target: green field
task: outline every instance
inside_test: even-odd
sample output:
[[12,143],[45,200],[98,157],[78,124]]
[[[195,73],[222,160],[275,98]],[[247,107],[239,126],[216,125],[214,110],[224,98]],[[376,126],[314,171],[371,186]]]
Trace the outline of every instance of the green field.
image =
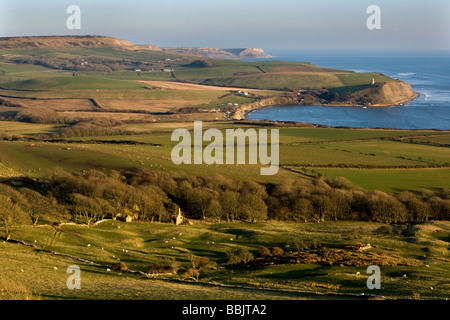
[[427,137],[415,138],[413,139],[414,141],[422,143],[427,142],[438,144],[449,145],[450,143],[450,136],[445,134],[443,135],[439,135]]
[[436,192],[449,187],[450,168],[436,169],[335,169],[321,168],[314,170],[333,178],[340,177],[345,177],[356,185],[369,190],[381,190],[394,193],[406,190],[419,191],[423,189],[430,189]]
[[[355,184],[365,188],[394,192],[409,190],[431,189],[437,191],[449,187],[450,173],[447,166],[450,155],[447,147],[442,147],[408,143],[414,136],[422,137],[436,134],[435,131],[423,131],[311,128],[280,128],[280,163],[282,167],[276,176],[259,176],[260,165],[174,165],[170,159],[172,148],[179,142],[171,140],[172,131],[176,128],[193,129],[193,123],[129,124],[120,127],[132,135],[97,136],[73,138],[79,143],[38,143],[39,147],[30,147],[30,143],[18,141],[0,142],[0,160],[4,165],[2,171],[10,177],[12,169],[16,173],[39,175],[54,167],[59,167],[74,173],[92,168],[109,170],[114,169],[126,169],[134,167],[146,167],[187,175],[207,176],[216,173],[235,179],[254,179],[265,182],[277,182],[289,178],[307,178],[298,173],[283,169],[283,166],[298,168],[306,167],[308,173],[322,173],[334,178],[341,176],[345,177]],[[61,126],[17,123],[13,122],[0,122],[0,135],[26,136],[61,132]],[[204,122],[204,130],[211,128],[219,128],[223,133],[226,128],[258,128],[256,124],[248,125],[232,124],[228,122]],[[122,140],[142,142],[161,146],[143,145],[145,146],[81,143],[93,139],[105,141],[114,140]],[[416,168],[436,165],[443,166],[445,168]],[[392,138],[401,138],[403,142],[384,140]]]
[[414,161],[421,161],[427,163],[433,163],[440,164],[449,163],[450,159],[450,149],[448,148],[438,147],[425,145],[411,144],[401,142],[387,141],[368,141],[364,142],[330,143],[322,144],[323,147],[335,150],[349,151],[353,153],[359,153],[364,155],[368,154],[372,154],[378,157],[396,158],[413,160]]
[[9,135],[26,136],[30,136],[42,134],[49,134],[61,132],[60,131],[61,128],[66,127],[61,125],[45,124],[33,124],[20,122],[0,121],[0,135]]

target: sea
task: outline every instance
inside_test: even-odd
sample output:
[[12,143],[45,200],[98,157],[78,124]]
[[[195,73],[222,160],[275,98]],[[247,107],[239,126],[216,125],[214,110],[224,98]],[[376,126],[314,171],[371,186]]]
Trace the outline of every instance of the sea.
[[297,61],[311,62],[319,66],[363,72],[379,72],[389,76],[409,83],[415,91],[419,93],[420,97],[401,106],[364,108],[358,107],[297,106],[275,106],[256,110],[248,114],[247,118],[251,120],[266,120],[303,122],[338,127],[342,126],[358,128],[385,128],[408,129],[450,129],[450,52],[341,52],[283,52],[276,54],[276,60]]

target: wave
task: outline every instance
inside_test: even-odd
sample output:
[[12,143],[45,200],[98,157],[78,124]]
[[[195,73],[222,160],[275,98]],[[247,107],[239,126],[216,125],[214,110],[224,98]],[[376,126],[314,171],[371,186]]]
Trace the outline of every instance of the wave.
[[398,73],[399,76],[411,76],[416,74],[412,72],[410,73]]

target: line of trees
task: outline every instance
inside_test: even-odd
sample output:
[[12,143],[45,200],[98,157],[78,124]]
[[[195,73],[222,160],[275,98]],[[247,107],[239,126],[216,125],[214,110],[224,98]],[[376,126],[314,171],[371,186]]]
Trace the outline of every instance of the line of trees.
[[147,169],[138,168],[124,172],[113,171],[107,174],[95,170],[87,171],[77,177],[60,169],[52,171],[45,179],[35,180],[27,178],[2,181],[0,185],[0,224],[7,238],[15,224],[22,223],[36,224],[40,221],[55,222],[73,221],[90,224],[105,218],[130,216],[136,219],[148,221],[172,222],[180,207],[186,217],[192,219],[209,219],[217,221],[233,221],[240,220],[253,222],[267,220],[307,222],[320,222],[332,220],[358,220],[388,223],[434,220],[450,220],[450,190],[443,190],[440,196],[427,190],[417,193],[406,191],[393,195],[379,191],[356,190],[346,178],[285,181],[281,184],[263,184],[252,181],[235,181],[219,175],[211,177],[176,177],[169,174]]

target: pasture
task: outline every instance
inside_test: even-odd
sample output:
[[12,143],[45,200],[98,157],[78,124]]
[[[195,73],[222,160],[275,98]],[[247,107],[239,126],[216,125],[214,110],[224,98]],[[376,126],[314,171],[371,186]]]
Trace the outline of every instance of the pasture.
[[[310,179],[301,172],[315,175],[324,174],[334,178],[340,176],[345,177],[355,184],[365,188],[394,192],[409,190],[431,189],[438,192],[442,189],[449,187],[450,173],[448,169],[448,147],[410,143],[410,139],[426,139],[428,135],[435,136],[437,131],[380,130],[323,128],[280,128],[280,160],[281,168],[276,176],[260,176],[259,171],[260,165],[174,165],[171,159],[171,150],[179,141],[171,141],[172,131],[178,128],[193,129],[193,122],[162,123],[125,124],[119,127],[129,133],[124,135],[72,137],[73,142],[39,142],[37,147],[31,147],[29,142],[17,141],[0,142],[0,161],[11,168],[7,172],[11,176],[11,171],[27,175],[40,176],[53,167],[59,167],[74,173],[90,169],[123,170],[135,167],[145,167],[185,175],[209,176],[216,173],[235,179],[254,179],[261,182],[277,182],[286,179]],[[66,126],[30,124],[10,122],[0,122],[0,134],[7,137],[59,133]],[[224,133],[227,128],[268,128],[254,123],[226,122],[203,122],[203,129],[216,128]],[[123,144],[104,143],[108,141],[128,141]],[[130,145],[129,141],[148,144],[146,145]],[[446,137],[449,133],[441,132],[442,137]],[[92,140],[104,141],[93,144]],[[203,142],[204,148],[209,142]],[[396,139],[401,141],[392,141],[388,139]],[[301,169],[292,171],[290,168]]]
[[[381,295],[387,298],[440,299],[448,297],[450,288],[448,284],[448,241],[440,236],[450,230],[447,222],[422,223],[412,226],[404,235],[388,236],[378,232],[382,224],[361,222],[293,223],[272,222],[255,224],[247,223],[196,223],[190,226],[179,226],[155,223],[125,223],[117,221],[107,221],[90,228],[76,225],[62,225],[58,231],[46,225],[37,228],[21,227],[15,230],[14,238],[36,246],[32,248],[6,242],[0,243],[0,264],[4,266],[1,276],[14,280],[42,299],[241,299],[354,299],[363,293],[367,295]],[[307,241],[319,239],[322,250],[342,250],[336,252],[349,252],[356,260],[344,260],[333,265],[319,261],[283,262],[278,259],[266,264],[259,260],[255,260],[256,264],[231,266],[226,264],[227,252],[234,248],[248,249],[257,259],[259,246],[280,247],[286,253],[298,251],[290,241],[295,238]],[[199,284],[191,279],[184,282],[174,281],[180,277],[173,275],[154,276],[147,278],[137,275],[106,270],[117,261],[124,262],[130,270],[147,272],[148,267],[167,257],[172,258],[181,269],[190,266],[187,251],[198,257],[206,257],[218,263],[219,268],[200,271]],[[370,259],[385,259],[386,265],[382,266],[382,290],[373,291],[366,288],[366,263],[370,263]],[[81,266],[82,290],[68,290],[66,286],[67,275],[65,271],[70,264]],[[349,248],[359,241],[371,244],[373,248],[360,254]],[[49,251],[71,255],[94,262],[99,266],[74,260],[64,256],[55,256]],[[207,284],[218,283],[234,286],[227,288],[219,288]],[[278,289],[289,290],[289,292],[269,291]]]

